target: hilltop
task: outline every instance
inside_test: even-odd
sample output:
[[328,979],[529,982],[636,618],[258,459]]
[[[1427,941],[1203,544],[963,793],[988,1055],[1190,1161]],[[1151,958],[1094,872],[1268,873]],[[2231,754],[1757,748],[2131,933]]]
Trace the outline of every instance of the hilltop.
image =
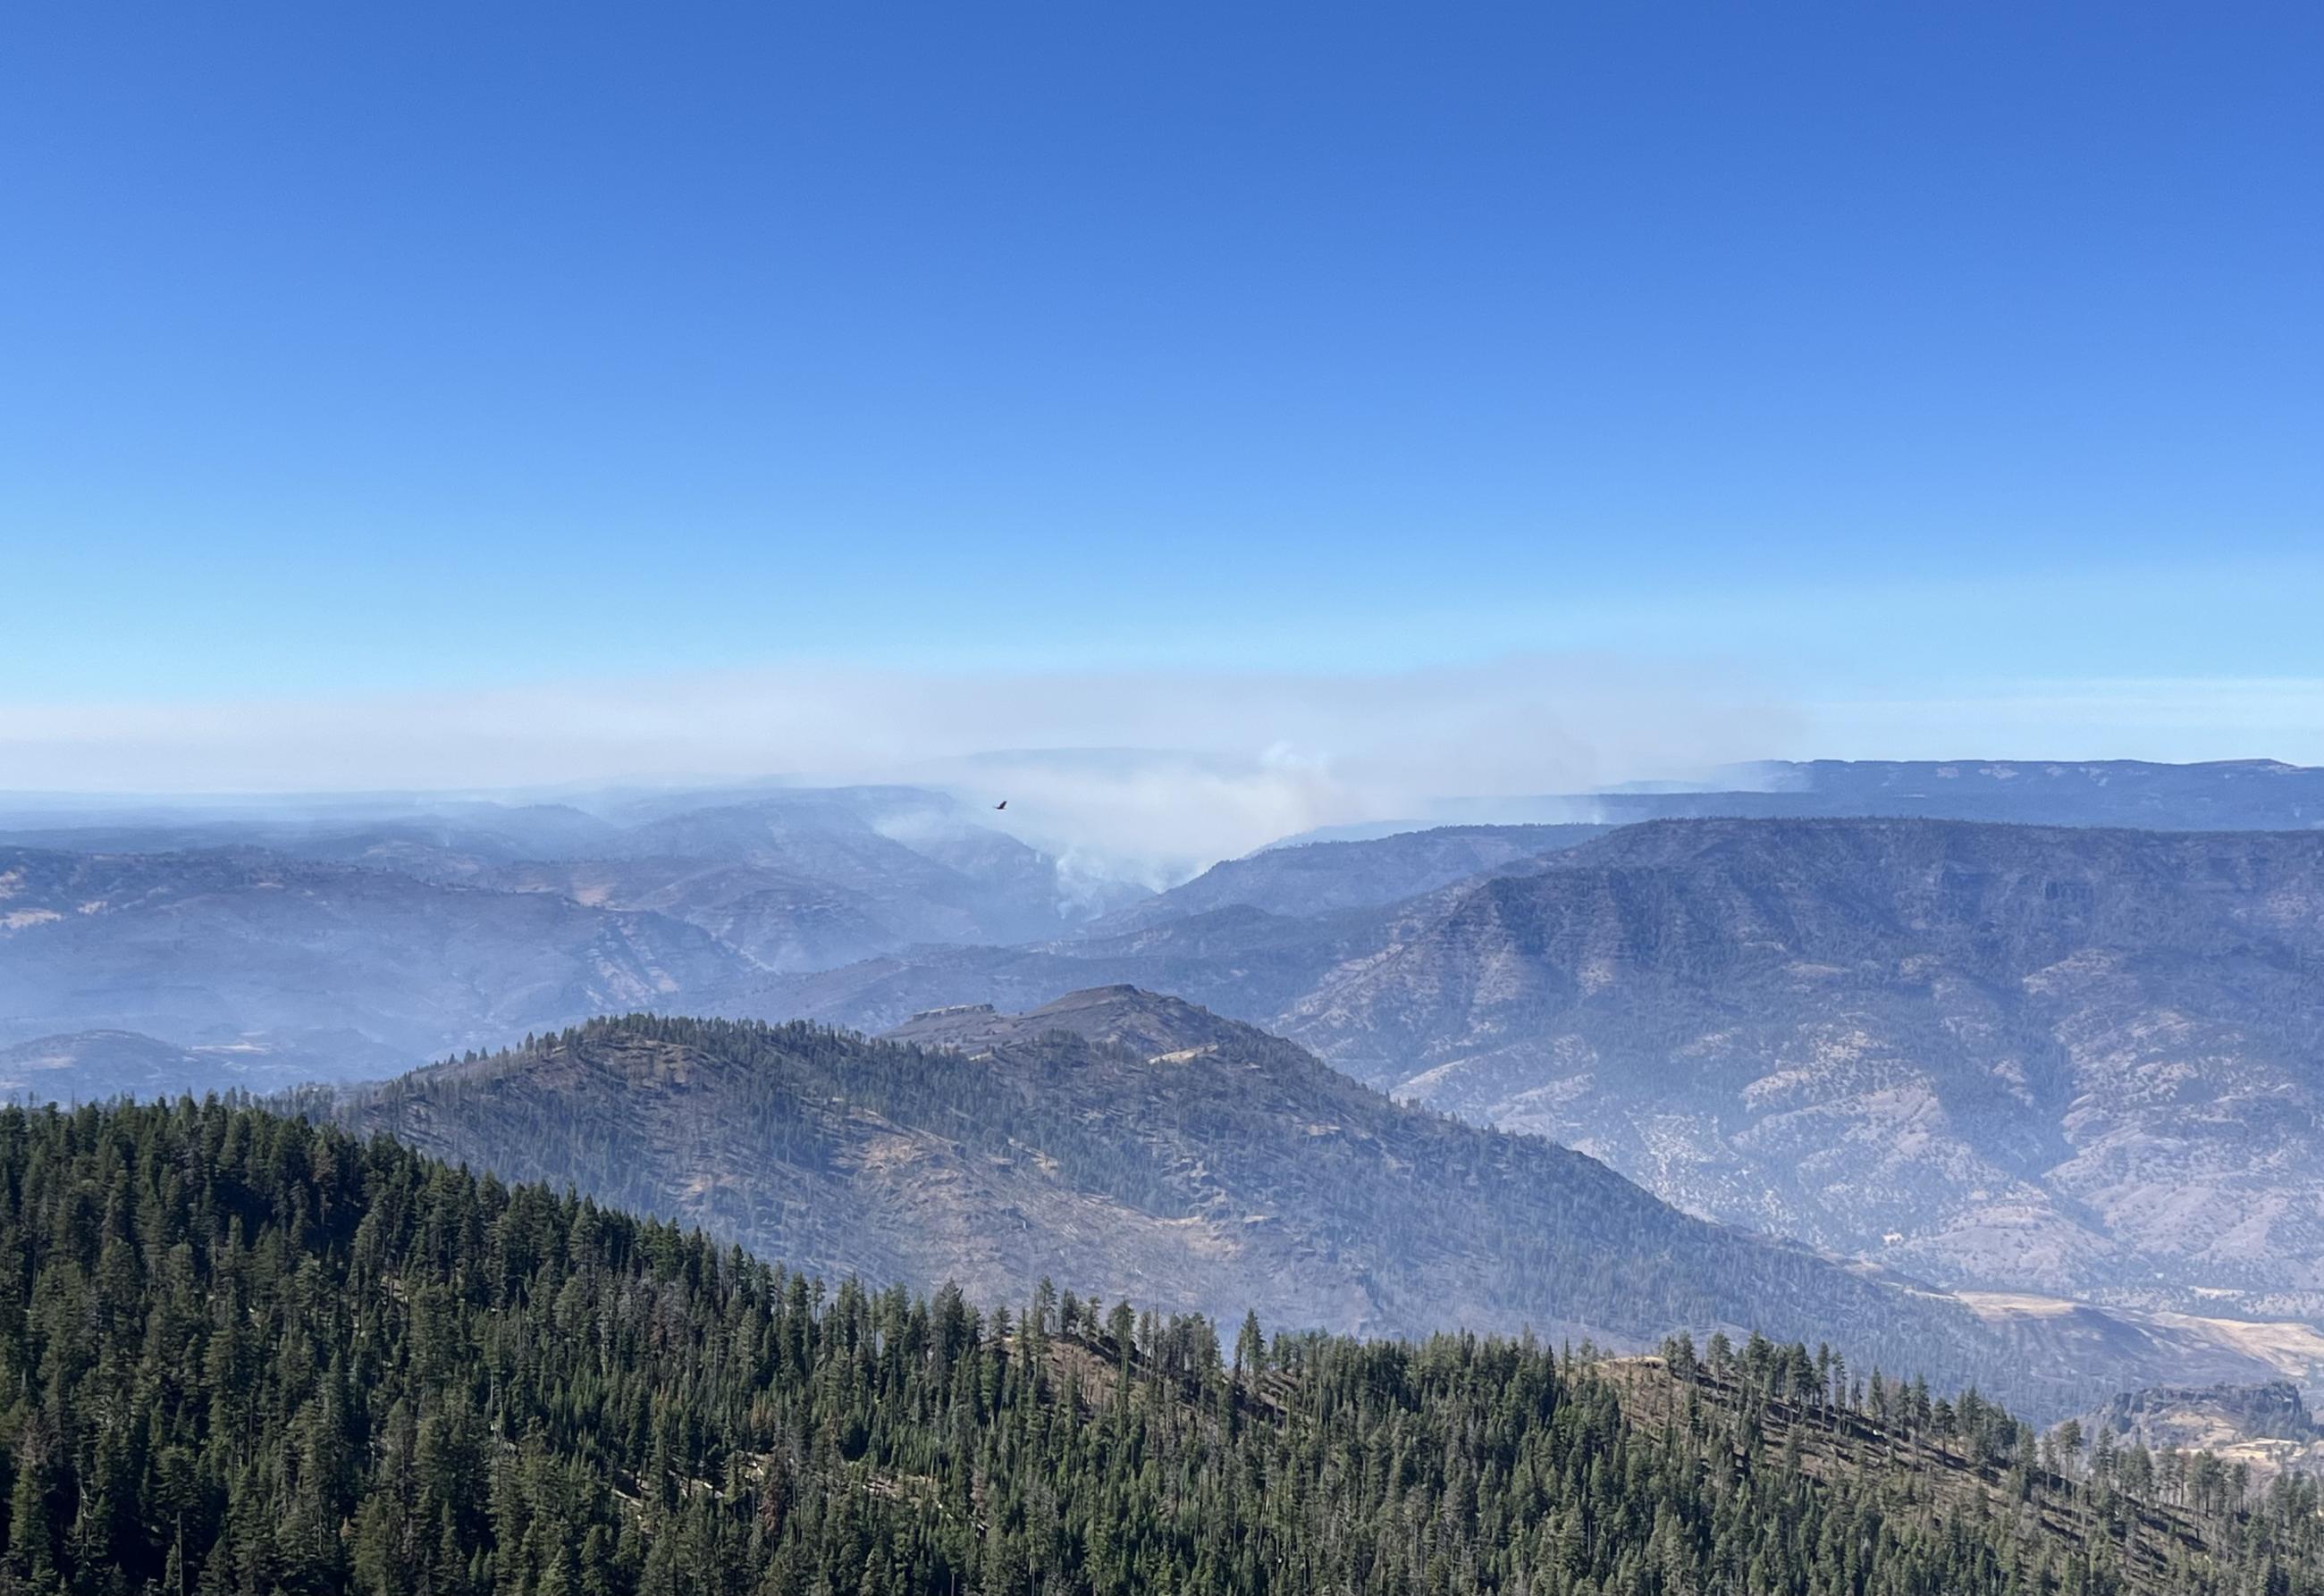
[[1122,987],[1079,995],[1021,1016],[973,1011],[927,1016],[884,1041],[810,1028],[634,1017],[597,1021],[506,1053],[441,1066],[339,1096],[330,1109],[344,1123],[515,1178],[569,1181],[609,1202],[684,1219],[798,1269],[934,1285],[950,1278],[984,1299],[1019,1294],[1044,1275],[1094,1293],[1228,1317],[1253,1307],[1273,1322],[1379,1335],[1460,1327],[1646,1344],[1672,1328],[1719,1326],[1840,1339],[1895,1363],[1919,1362],[1956,1379],[2024,1377],[2001,1368],[2003,1344],[1958,1304],[1877,1280],[1802,1249],[1685,1217],[1584,1155],[1395,1104],[1333,1071],[1299,1047],[1176,1000]]

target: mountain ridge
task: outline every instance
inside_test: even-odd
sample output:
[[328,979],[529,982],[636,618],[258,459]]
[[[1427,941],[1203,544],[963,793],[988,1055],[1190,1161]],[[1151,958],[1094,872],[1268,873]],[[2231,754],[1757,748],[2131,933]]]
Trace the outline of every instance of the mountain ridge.
[[1232,906],[1120,934],[1010,949],[952,949],[825,973],[758,992],[750,1006],[880,1029],[942,1003],[1031,1007],[1076,986],[1119,980],[1180,994],[1300,1041],[1335,1066],[1399,1096],[1582,1147],[1691,1210],[1879,1259],[1953,1285],[2112,1294],[2110,1299],[2203,1312],[2219,1289],[2261,1316],[2324,1312],[2324,1214],[2316,1198],[2324,1111],[2303,1064],[2324,1042],[2324,833],[2148,832],[1900,820],[1653,821],[1397,903],[1302,919]]
[[[1255,1307],[1280,1322],[1381,1334],[1453,1324],[1647,1343],[1675,1324],[1772,1313],[1813,1326],[1797,1295],[1811,1290],[1827,1335],[1866,1326],[2001,1357],[1960,1306],[1886,1285],[1803,1250],[1683,1217],[1592,1160],[1533,1139],[1506,1137],[1388,1102],[1286,1041],[1176,1000],[1120,990],[1082,995],[1047,1014],[956,1016],[935,1049],[812,1029],[633,1018],[596,1022],[518,1052],[438,1066],[331,1101],[334,1118],[518,1179],[571,1180],[607,1200],[687,1219],[803,1270],[960,1284],[988,1298],[1020,1291],[1041,1275],[1196,1312]],[[1740,1270],[1763,1288],[1722,1298],[1716,1279]]]
[[[2264,1380],[2278,1370],[2217,1325],[1960,1299],[1886,1271],[1676,1212],[1595,1160],[1535,1138],[1497,1133],[1380,1097],[1288,1042],[1173,997],[1120,988],[1085,992],[1023,1015],[969,1007],[919,1015],[888,1041],[815,1027],[633,1016],[594,1022],[513,1052],[438,1065],[388,1083],[288,1100],[309,1112],[512,1179],[570,1183],[611,1203],[695,1224],[798,1268],[928,1284],[952,1279],[983,1300],[1020,1294],[1040,1280],[1215,1316],[1255,1308],[1271,1322],[1382,1335],[1457,1326],[1647,1346],[1672,1329],[1803,1332],[1887,1363],[1986,1385],[2042,1412],[2076,1412],[2117,1389],[2196,1367],[2220,1380]],[[2324,1338],[2307,1337],[2291,1365],[2308,1377],[2324,1371]]]

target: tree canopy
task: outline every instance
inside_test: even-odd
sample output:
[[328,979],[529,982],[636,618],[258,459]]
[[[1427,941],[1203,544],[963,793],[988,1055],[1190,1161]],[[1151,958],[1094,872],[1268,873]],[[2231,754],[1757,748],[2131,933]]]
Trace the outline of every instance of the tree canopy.
[[808,1280],[685,1230],[242,1105],[180,1103],[0,1114],[0,1585],[13,1591],[536,1596],[769,1592],[1027,1596],[1359,1591],[1586,1596],[1686,1591],[1914,1593],[2323,1591],[2315,1488],[2284,1481],[2256,1500],[2211,1459],[2067,1459],[1974,1392],[1950,1398],[1796,1344],[1670,1345],[1660,1361],[1605,1361],[1517,1340],[1448,1335],[1416,1344],[1267,1334],[1248,1320],[1227,1349],[1209,1320],[1093,1299],[1059,1280],[1010,1306]]

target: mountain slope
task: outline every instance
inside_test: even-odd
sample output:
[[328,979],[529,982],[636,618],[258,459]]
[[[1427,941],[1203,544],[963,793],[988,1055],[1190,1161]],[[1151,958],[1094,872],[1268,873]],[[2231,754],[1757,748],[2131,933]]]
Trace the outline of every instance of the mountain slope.
[[737,955],[738,970],[811,970],[855,961],[928,939],[903,933],[862,895],[818,878],[766,866],[708,858],[656,858],[530,861],[500,867],[484,883],[495,890],[553,895],[593,908],[653,913],[699,927]]
[[879,946],[892,949],[922,942],[1012,942],[1060,934],[1075,918],[1064,899],[1055,861],[1014,838],[970,819],[954,801],[906,787],[780,792],[642,817],[595,858],[643,864],[715,861],[743,871],[818,886],[846,904],[878,931]]
[[2211,1313],[2223,1299],[2264,1315],[2324,1312],[2324,834],[2135,832],[1868,820],[1662,821],[1631,828],[1395,905],[1296,919],[1241,906],[1026,949],[957,949],[828,972],[752,996],[752,1007],[877,1027],[939,1004],[1035,1004],[1080,985],[1126,981],[1172,991],[1296,1039],[1334,1065],[1395,1095],[1578,1146],[1687,1209],[1886,1261],[1946,1283],[2043,1292],[2080,1291]]
[[1681,1215],[1595,1161],[1532,1138],[1503,1136],[1384,1100],[1278,1039],[1150,993],[1084,993],[1023,1016],[964,1011],[920,1017],[890,1042],[816,1030],[636,1017],[596,1022],[515,1052],[425,1070],[323,1105],[345,1124],[517,1178],[572,1183],[611,1202],[682,1218],[803,1269],[931,1283],[952,1278],[984,1298],[1020,1293],[1044,1275],[1096,1293],[1231,1316],[1253,1307],[1272,1322],[1389,1335],[1461,1325],[1647,1344],[1672,1328],[1760,1328],[2005,1390],[2043,1411],[2066,1411],[2190,1358],[2222,1378],[2264,1378],[2265,1367],[2235,1352],[2117,1326],[2070,1352],[2052,1325],[1983,1317],[1956,1302],[1785,1245]]
[[1044,1274],[1113,1295],[1226,1315],[1249,1306],[1278,1321],[1387,1335],[1456,1325],[1646,1340],[1675,1325],[1752,1321],[1941,1349],[1965,1370],[1978,1337],[1967,1315],[1874,1283],[1802,1252],[1683,1218],[1591,1160],[1533,1140],[1507,1138],[1390,1104],[1279,1040],[1166,998],[1120,991],[1079,995],[1026,1016],[947,1016],[910,1029],[943,1040],[936,1050],[814,1031],[644,1019],[598,1022],[518,1053],[422,1071],[343,1100],[343,1120],[522,1179],[569,1179],[611,1200],[688,1218],[804,1269],[932,1282],[953,1277],[982,1298],[1017,1293]]
[[2172,1280],[2295,1301],[2324,1282],[2324,1147],[2313,1062],[2324,1040],[2324,838],[2300,833],[2190,836],[1866,821],[1665,823],[1630,829],[1548,862],[1548,868],[1412,907],[1275,1017],[1286,1031],[1360,1077],[1460,1112],[1583,1145],[1685,1206],[1958,1280],[2046,1287]]

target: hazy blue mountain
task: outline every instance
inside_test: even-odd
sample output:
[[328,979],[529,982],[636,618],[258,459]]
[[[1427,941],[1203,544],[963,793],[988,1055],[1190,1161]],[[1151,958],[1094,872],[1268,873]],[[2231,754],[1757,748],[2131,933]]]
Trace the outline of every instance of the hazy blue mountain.
[[117,803],[0,804],[0,844],[86,852],[148,854],[235,847],[262,848],[296,858],[400,869],[434,878],[468,877],[493,863],[588,853],[621,833],[619,826],[572,805],[496,803],[430,797],[302,800],[132,804]]
[[[616,1007],[655,1005],[715,1013],[771,972],[807,971],[931,944],[1008,942],[1053,938],[1113,901],[1062,881],[1056,862],[938,793],[888,787],[599,794],[592,806],[379,799],[270,807],[234,804],[14,810],[0,839],[0,1043],[97,1030],[146,1033],[181,1051],[176,1069],[156,1061],[156,1087],[202,1087],[211,1077],[193,1050],[235,1045],[324,1077],[382,1074]],[[82,1078],[63,1064],[46,1077],[60,1096],[95,1095],[109,1076],[92,1063]]]
[[488,883],[493,871],[520,865],[669,862],[689,874],[712,862],[830,885],[900,921],[890,941],[965,937],[999,940],[1056,933],[1083,912],[1063,902],[1053,861],[941,793],[899,786],[822,789],[763,788],[600,796],[593,812],[567,804],[511,804],[428,799],[287,803],[281,809],[239,806],[0,810],[0,844],[86,852],[155,854],[230,847],[257,848],[292,858],[387,869],[431,880]]
[[926,941],[1012,942],[1060,934],[1080,916],[1061,889],[1054,860],[1014,838],[972,820],[953,801],[906,789],[844,789],[833,792],[785,793],[664,813],[626,828],[601,858],[638,862],[678,861],[689,869],[712,862],[827,888],[876,931],[876,940],[889,949]]
[[1736,768],[1730,789],[1693,792],[1616,792],[1591,795],[1596,818],[1618,823],[1661,818],[1893,816],[2058,825],[2088,825],[2168,830],[2296,830],[2324,826],[2324,770],[2260,759],[2180,765],[2132,761],[1772,761]]
[[944,939],[901,931],[861,894],[824,880],[770,867],[709,858],[648,858],[533,861],[501,867],[489,873],[484,884],[495,890],[558,895],[588,906],[663,914],[705,930],[750,967],[779,971],[811,970],[880,955],[893,949]]
[[0,1042],[98,1029],[138,1032],[179,1045],[250,1046],[309,1060],[318,1074],[385,1073],[431,1055],[489,1045],[599,1009],[687,1003],[713,1008],[734,988],[737,957],[706,931],[669,917],[592,907],[554,894],[495,892],[241,848],[143,856],[0,848]]
[[1376,940],[1384,910],[1360,910],[1309,918],[1278,915],[1240,904],[1145,928],[1019,947],[923,948],[818,972],[767,977],[742,996],[738,1013],[806,1018],[873,1032],[887,1030],[929,1008],[990,1003],[1002,1009],[1031,1008],[1090,984],[1132,985],[1187,996],[1226,1014],[1259,1022],[1297,1003],[1322,973]]
[[123,1095],[149,1100],[184,1093],[275,1092],[329,1073],[331,1059],[322,1056],[247,1044],[227,1044],[189,1049],[130,1032],[96,1031],[38,1038],[0,1049],[0,1096],[24,1102],[93,1102]]
[[1950,761],[1762,761],[1721,768],[1700,782],[1640,782],[1586,793],[1436,799],[1411,817],[1323,827],[1273,845],[1362,840],[1444,826],[1587,823],[1628,824],[1659,819],[1889,817],[2163,830],[2300,830],[2324,827],[2324,769],[2258,759],[2172,765],[2140,761],[2043,761],[1969,759]]

